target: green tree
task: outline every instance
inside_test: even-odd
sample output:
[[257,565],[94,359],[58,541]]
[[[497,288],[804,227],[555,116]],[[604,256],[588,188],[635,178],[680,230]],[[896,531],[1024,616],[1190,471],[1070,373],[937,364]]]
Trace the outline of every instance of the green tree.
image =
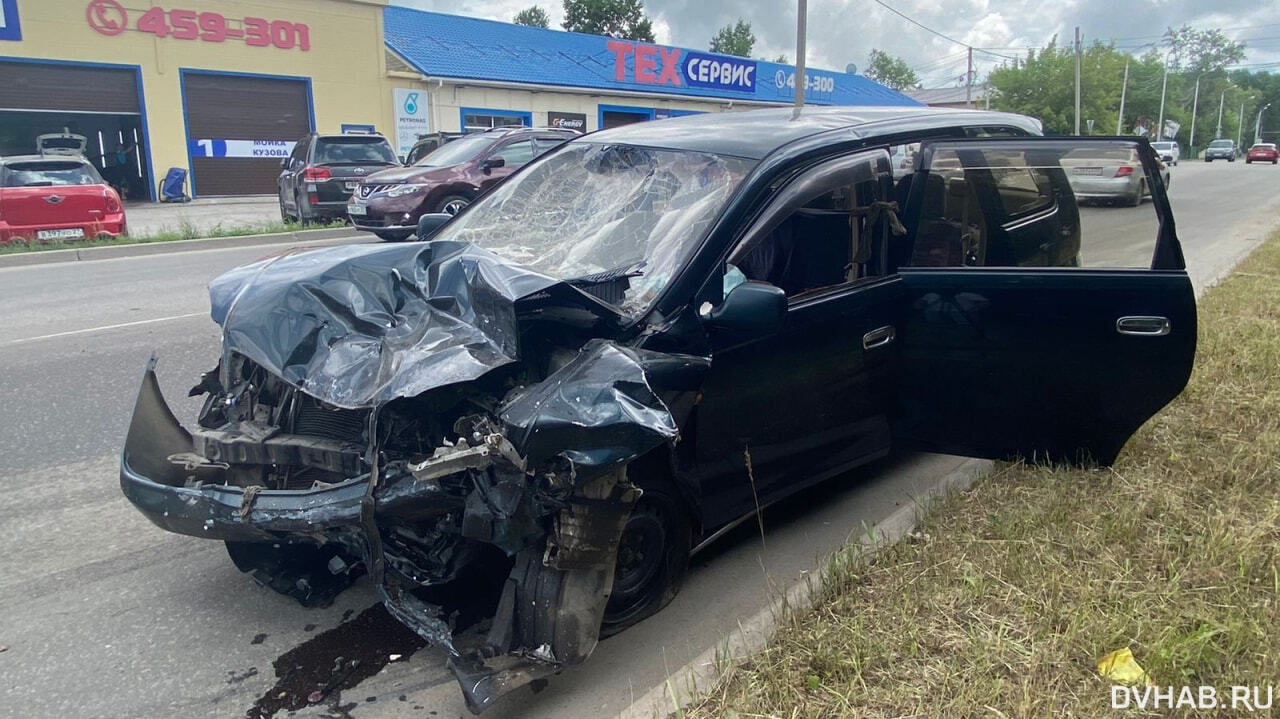
[[877,49],[872,49],[870,55],[870,63],[865,72],[866,76],[884,85],[898,90],[919,85],[919,78],[903,59]]
[[563,5],[566,17],[563,27],[571,31],[622,38],[653,43],[654,39],[651,20],[645,15],[642,0],[564,0]]
[[750,57],[755,43],[755,37],[750,23],[739,18],[735,24],[727,25],[719,30],[710,43],[710,50],[714,52],[743,57]]
[[538,5],[534,5],[522,10],[514,16],[512,23],[542,28],[549,28],[549,17],[546,11]]
[[1186,25],[1176,29],[1170,27],[1164,35],[1164,40],[1170,47],[1170,71],[1187,71],[1197,73],[1203,73],[1223,70],[1226,66],[1239,63],[1245,56],[1245,45],[1228,39],[1219,29],[1196,30]]

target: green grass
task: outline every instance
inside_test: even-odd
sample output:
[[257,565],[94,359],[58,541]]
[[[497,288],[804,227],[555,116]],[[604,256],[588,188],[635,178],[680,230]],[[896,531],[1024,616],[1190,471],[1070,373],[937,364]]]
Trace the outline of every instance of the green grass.
[[183,240],[283,233],[305,230],[343,228],[347,226],[346,221],[334,221],[326,223],[314,223],[303,226],[296,223],[286,223],[278,220],[225,227],[219,224],[209,228],[202,228],[184,219],[176,228],[166,227],[155,233],[143,235],[128,235],[116,238],[90,239],[67,242],[28,242],[16,241],[0,247],[0,254],[7,254],[64,249],[79,249],[92,247],[178,241]]
[[1110,469],[1072,469],[1003,464],[976,486],[927,510],[918,529],[902,542],[871,554],[848,549],[834,556],[826,570],[827,581],[811,610],[785,615],[766,649],[744,663],[728,666],[708,693],[681,713],[691,719],[731,717],[1109,717],[1140,714],[1110,708],[1110,682],[1096,675],[1096,663],[1107,652],[1128,646],[1158,686],[1272,685],[1280,694],[1280,236],[1273,236],[1224,283],[1207,294],[1200,306],[1197,366],[1186,392],[1140,430]]

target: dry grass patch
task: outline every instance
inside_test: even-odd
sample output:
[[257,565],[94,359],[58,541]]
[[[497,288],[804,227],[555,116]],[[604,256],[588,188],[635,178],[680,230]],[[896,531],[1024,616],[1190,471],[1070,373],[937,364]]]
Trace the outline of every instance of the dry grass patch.
[[1273,685],[1280,694],[1280,234],[1264,245],[1200,304],[1197,366],[1187,390],[1132,439],[1114,468],[1089,470],[1003,465],[974,488],[931,509],[909,539],[869,557],[848,551],[831,559],[826,586],[811,611],[784,619],[767,649],[743,665],[730,667],[710,692],[683,713],[690,718],[726,717],[1117,716],[1110,704],[1110,682],[1096,675],[1096,661],[1109,651],[1128,645],[1158,685]]

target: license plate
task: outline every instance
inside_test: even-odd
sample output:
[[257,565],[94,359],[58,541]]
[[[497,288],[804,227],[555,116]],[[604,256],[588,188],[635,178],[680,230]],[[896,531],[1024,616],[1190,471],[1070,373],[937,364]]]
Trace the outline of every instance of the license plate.
[[354,216],[363,216],[367,215],[367,205],[364,203],[352,203],[347,206],[348,214]]
[[358,181],[350,181],[345,183],[345,189],[350,191],[354,191],[358,186]]
[[50,230],[42,230],[37,232],[37,240],[43,240],[76,239],[80,239],[84,237],[84,230],[79,228],[72,229]]
[[1074,174],[1081,175],[1101,175],[1102,172],[1101,168],[1091,167],[1074,168]]

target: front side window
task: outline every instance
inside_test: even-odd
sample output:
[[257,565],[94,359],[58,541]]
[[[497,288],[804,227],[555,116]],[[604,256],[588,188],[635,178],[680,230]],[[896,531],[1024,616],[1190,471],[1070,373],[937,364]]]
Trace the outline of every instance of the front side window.
[[531,269],[578,286],[618,306],[629,317],[645,311],[688,260],[755,161],[700,152],[636,147],[627,145],[579,143],[543,157],[502,184],[446,226],[432,239],[471,243]]
[[445,167],[460,164],[472,160],[490,147],[495,140],[492,136],[477,134],[448,142],[423,156],[414,165],[422,167]]
[[504,160],[506,167],[516,167],[521,166],[532,160],[535,154],[532,141],[528,140],[522,140],[502,145],[495,151],[494,156],[501,156]]
[[891,174],[889,154],[879,150],[827,162],[784,186],[730,255],[726,275],[726,290],[741,280],[755,280],[774,284],[792,298],[883,274],[886,230],[896,224],[896,208],[884,200],[883,190]]

